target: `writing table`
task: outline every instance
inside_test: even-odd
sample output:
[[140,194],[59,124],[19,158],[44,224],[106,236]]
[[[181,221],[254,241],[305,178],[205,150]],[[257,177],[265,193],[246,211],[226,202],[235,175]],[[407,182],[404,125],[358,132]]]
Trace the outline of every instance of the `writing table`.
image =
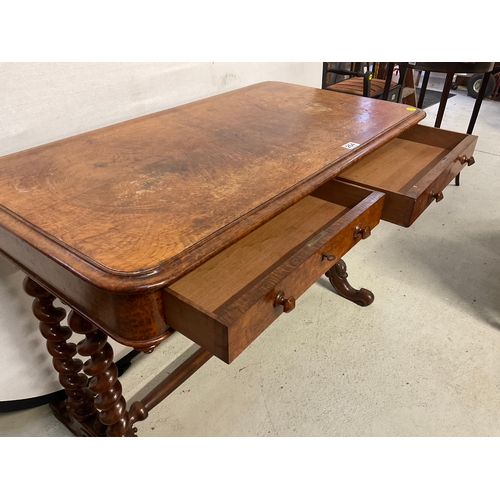
[[[229,364],[282,313],[293,311],[296,300],[325,273],[339,294],[364,306],[374,299],[370,291],[349,286],[343,256],[357,243],[368,236],[381,219],[409,227],[432,201],[442,199],[442,191],[464,166],[472,163],[476,137],[417,125],[426,113],[404,105],[277,82],[265,82],[23,151],[0,158],[0,253],[26,273],[25,291],[34,298],[33,308],[68,400],[52,407],[57,417],[77,435],[135,436],[135,424],[213,355]],[[148,353],[176,330],[201,347],[146,397],[126,406],[108,338]],[[52,306],[56,296],[70,308],[67,327],[60,326],[66,311]],[[77,345],[68,341],[72,333],[84,335]],[[75,355],[89,357],[84,364]]]

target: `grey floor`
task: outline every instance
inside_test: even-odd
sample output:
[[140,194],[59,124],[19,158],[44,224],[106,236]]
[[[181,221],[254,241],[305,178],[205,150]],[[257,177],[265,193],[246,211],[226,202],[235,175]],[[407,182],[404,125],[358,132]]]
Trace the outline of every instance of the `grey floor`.
[[[152,412],[147,420],[136,425],[141,436],[500,436],[500,217],[500,102],[485,100],[474,133],[479,136],[474,165],[463,170],[461,186],[448,185],[443,202],[431,206],[411,228],[405,229],[382,222],[369,238],[355,247],[346,257],[351,285],[372,289],[376,298],[372,306],[363,309],[333,294],[326,279],[322,279],[297,301],[296,311],[282,316],[230,366],[214,358]],[[193,350],[192,344],[177,333],[150,355],[140,355],[122,378],[126,398],[131,402],[143,393],[143,384],[153,384]],[[17,412],[0,414],[0,436],[68,436],[72,435],[51,415],[48,406]],[[461,88],[448,104],[442,128],[465,132],[474,101]],[[437,106],[432,106],[423,124],[433,125]]]

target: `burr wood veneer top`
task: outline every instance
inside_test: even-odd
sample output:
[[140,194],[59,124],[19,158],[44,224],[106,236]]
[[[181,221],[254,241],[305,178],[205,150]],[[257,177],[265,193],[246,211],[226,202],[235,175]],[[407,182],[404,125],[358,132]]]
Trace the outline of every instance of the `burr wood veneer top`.
[[[144,286],[158,286],[172,281],[289,206],[363,156],[385,143],[422,119],[425,113],[403,105],[277,82],[265,82],[72,137],[0,158],[0,226],[96,285],[125,291]],[[343,147],[349,143],[358,143],[354,149]]]

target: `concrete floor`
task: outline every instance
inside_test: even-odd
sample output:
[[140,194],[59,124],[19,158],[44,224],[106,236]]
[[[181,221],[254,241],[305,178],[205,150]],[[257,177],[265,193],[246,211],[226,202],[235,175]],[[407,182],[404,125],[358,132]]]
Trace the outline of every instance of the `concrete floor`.
[[[229,366],[214,358],[152,412],[147,420],[137,424],[140,436],[500,436],[500,196],[500,102],[486,100],[473,133],[480,136],[475,154],[476,164],[463,170],[460,188],[450,184],[441,203],[432,205],[408,230],[382,222],[368,239],[358,244],[346,257],[351,285],[372,289],[376,302],[364,309],[335,295],[324,277],[297,301],[296,310],[278,320]],[[139,355],[121,380],[129,402],[144,393],[140,386],[155,383],[193,350],[191,343],[177,333],[150,355]],[[0,436],[71,436],[46,407],[0,414]],[[465,132],[474,102],[461,88],[449,101],[442,128]],[[437,105],[427,109],[428,116],[423,123],[433,126]]]

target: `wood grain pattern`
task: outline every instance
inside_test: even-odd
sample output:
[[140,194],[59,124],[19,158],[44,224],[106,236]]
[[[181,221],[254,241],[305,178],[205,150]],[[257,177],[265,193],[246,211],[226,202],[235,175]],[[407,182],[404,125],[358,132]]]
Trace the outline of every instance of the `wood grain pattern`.
[[[84,279],[102,288],[126,292],[146,287],[158,287],[172,281],[285,209],[356,160],[419,121],[425,114],[419,110],[409,111],[406,106],[277,82],[266,82],[0,158],[0,224],[15,234],[20,223],[23,227],[23,237],[30,245],[57,260]],[[361,145],[352,151],[341,147],[349,141]]]
[[[383,214],[397,223],[410,225],[468,162],[477,138],[414,126],[426,114],[403,105],[275,82],[266,82],[12,155],[0,158],[0,252],[31,277],[29,291],[36,299],[43,328],[55,329],[52,349],[75,376],[81,365],[73,364],[74,347],[66,343],[66,332],[60,328],[58,312],[50,307],[55,295],[74,310],[68,323],[75,332],[86,335],[77,352],[91,357],[84,366],[102,425],[98,429],[74,419],[60,406],[54,411],[74,432],[100,436],[107,425],[107,435],[134,435],[132,425],[214,354],[229,364],[287,309],[292,314],[296,299],[333,266],[338,275],[328,275],[349,299],[368,304],[373,297],[348,286],[340,258],[373,230]],[[157,387],[128,413],[106,335],[139,349],[150,350],[170,334],[175,328],[202,347],[196,355]],[[85,378],[76,379],[75,405],[80,405]],[[352,167],[357,180],[337,180]],[[354,185],[374,182],[386,187]],[[358,144],[353,150],[344,146],[351,142]]]
[[[298,298],[343,255],[361,239],[357,234],[357,225],[374,228],[379,222],[384,195],[363,190],[355,196],[361,199],[355,206],[347,208],[323,199],[321,195],[331,196],[327,188],[316,197],[307,197],[277,217],[166,289],[163,293],[166,319],[171,326],[224,361],[231,363],[268,326],[284,311],[282,306],[276,307],[276,297],[281,290],[289,297]],[[336,180],[328,184],[336,191]],[[323,259],[322,253],[327,253],[332,259]]]
[[[29,246],[25,240],[7,231],[0,224],[0,253],[11,262],[76,311],[94,323],[120,343],[148,352],[171,334],[165,322],[160,291],[147,291],[128,294],[118,294],[95,286],[71,272],[52,258]],[[24,227],[20,225],[21,235]]]
[[368,157],[361,160],[340,174],[338,179],[371,189],[378,190],[387,194],[381,219],[406,227],[411,226],[432,201],[442,198],[442,191],[468,163],[462,163],[461,158],[471,158],[477,140],[476,136],[427,127],[417,125],[384,145]]
[[446,150],[442,148],[396,138],[371,155],[369,159],[360,162],[341,174],[343,179],[353,181],[366,186],[383,186],[385,190],[396,192],[404,192],[408,182],[422,173],[423,166],[430,169],[436,163],[446,154]]
[[[322,258],[323,253],[334,254],[337,260],[362,240],[355,237],[357,225],[374,228],[379,223],[384,199],[382,193],[372,193],[366,200],[337,220],[329,229],[325,239],[318,241],[319,246],[314,254],[306,258],[306,248],[296,254],[272,273],[266,279],[259,282],[233,303],[227,304],[224,311],[218,310],[221,320],[232,326],[231,335],[229,339],[229,362],[233,361],[249,345],[283,312],[282,308],[276,308],[272,307],[278,291],[284,289],[286,296],[291,295],[297,299],[330,268],[333,262]],[[330,239],[325,242],[329,235]]]
[[253,232],[170,286],[170,289],[181,295],[188,297],[205,309],[213,311],[242,291],[246,285],[263,275],[267,275],[273,267],[277,267],[284,257],[300,245],[302,246],[326,225],[331,223],[347,209],[343,206],[308,196]]

